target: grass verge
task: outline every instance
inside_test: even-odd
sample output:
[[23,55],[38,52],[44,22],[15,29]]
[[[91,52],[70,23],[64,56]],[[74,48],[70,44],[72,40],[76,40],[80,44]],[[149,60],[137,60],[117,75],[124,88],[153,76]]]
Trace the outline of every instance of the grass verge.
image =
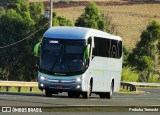
[[[21,87],[21,91],[19,92],[24,93],[30,92],[30,87]],[[18,92],[18,87],[9,87],[9,91],[7,92]],[[32,92],[40,92],[42,91],[37,88],[39,87],[33,87],[32,90]],[[0,92],[6,92],[6,87],[0,87]]]
[[146,92],[138,90],[136,91],[131,91],[124,89],[121,88],[119,92],[116,93],[130,94],[144,94]]

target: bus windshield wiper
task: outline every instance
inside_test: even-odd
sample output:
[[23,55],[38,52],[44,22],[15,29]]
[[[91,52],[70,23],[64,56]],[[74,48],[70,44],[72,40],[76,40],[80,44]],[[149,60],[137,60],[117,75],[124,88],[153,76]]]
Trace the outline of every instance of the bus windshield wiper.
[[[68,67],[69,72],[71,72],[71,71],[70,67],[68,63],[65,59],[67,57],[64,56],[65,52],[66,46],[66,42],[64,42],[64,46],[63,53],[64,59],[63,60],[63,64],[65,62],[67,67]],[[64,60],[65,60],[65,61],[64,62]]]
[[50,70],[51,72],[53,70],[57,63],[63,61],[61,59],[63,51],[62,47],[64,46],[62,44],[61,49],[59,52],[59,55],[57,57]]
[[50,71],[52,71],[57,63],[60,56],[60,54],[56,59],[51,68]]

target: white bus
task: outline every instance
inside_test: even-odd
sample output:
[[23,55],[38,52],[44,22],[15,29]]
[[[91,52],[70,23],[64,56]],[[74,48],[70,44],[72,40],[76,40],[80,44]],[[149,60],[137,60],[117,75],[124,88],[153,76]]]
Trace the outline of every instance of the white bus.
[[[68,92],[68,97],[78,97],[82,94],[83,98],[88,98],[93,93],[99,94],[100,98],[111,98],[113,92],[119,91],[121,78],[122,66],[122,41],[121,37],[112,35],[95,29],[79,27],[52,27],[46,31],[43,37],[42,42],[35,45],[34,52],[35,56],[39,56],[40,53],[40,65],[38,75],[38,82],[40,90],[45,90],[46,97],[50,97],[54,94],[57,94],[63,92]],[[38,50],[41,46],[39,54]]]

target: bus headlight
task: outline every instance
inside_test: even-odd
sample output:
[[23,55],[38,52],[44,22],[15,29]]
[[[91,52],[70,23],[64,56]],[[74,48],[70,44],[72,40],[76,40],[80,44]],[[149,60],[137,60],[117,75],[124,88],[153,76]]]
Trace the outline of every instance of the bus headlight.
[[47,79],[43,76],[39,76],[39,79],[43,80]]
[[76,78],[76,82],[81,82],[82,80],[82,78]]
[[49,82],[49,81],[46,77],[42,76],[39,76],[39,79],[45,81],[45,82]]

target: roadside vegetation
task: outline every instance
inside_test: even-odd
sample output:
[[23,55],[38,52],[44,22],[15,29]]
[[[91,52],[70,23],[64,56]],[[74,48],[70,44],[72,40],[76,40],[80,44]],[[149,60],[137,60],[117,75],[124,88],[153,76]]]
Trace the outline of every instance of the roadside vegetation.
[[[37,79],[37,71],[35,71],[35,61],[33,53],[33,49],[35,44],[39,41],[44,33],[48,28],[48,19],[44,18],[44,7],[43,3],[37,3],[31,4],[26,0],[9,0],[5,12],[0,15],[0,63],[0,80],[23,81],[36,81]],[[55,13],[53,13],[53,24],[56,25],[67,26],[65,25],[71,26],[73,25],[72,21],[62,16],[60,16]],[[26,39],[24,41],[20,42],[22,39]],[[13,47],[12,43],[15,43]]]
[[[80,6],[65,8],[60,8],[54,9],[53,16],[53,25],[56,26],[78,26],[94,28],[98,29],[114,34],[122,36],[124,46],[123,49],[123,64],[122,81],[130,81],[134,82],[138,81],[143,82],[160,82],[160,21],[159,8],[160,4],[144,4],[122,5],[104,5],[98,6],[96,3],[92,2],[86,6]],[[41,2],[29,4],[26,0],[9,0],[6,8],[0,7],[0,25],[0,77],[1,80],[30,81],[36,81],[37,79],[36,72],[34,68],[36,62],[33,55],[33,48],[36,43],[40,40],[43,34],[47,29],[47,26],[43,27],[48,21],[48,19],[44,18],[44,9],[48,8]],[[26,39],[26,40],[13,46],[8,47],[6,45],[20,40],[30,35],[36,31],[41,28],[43,28],[40,31]]]
[[[21,87],[21,89],[20,93],[29,93],[30,92],[30,88],[28,87]],[[18,92],[18,87],[10,87],[8,91],[9,92]],[[42,91],[38,89],[40,88],[36,87],[33,87],[32,90],[33,93],[41,93]],[[6,87],[0,87],[0,92],[6,92]]]

